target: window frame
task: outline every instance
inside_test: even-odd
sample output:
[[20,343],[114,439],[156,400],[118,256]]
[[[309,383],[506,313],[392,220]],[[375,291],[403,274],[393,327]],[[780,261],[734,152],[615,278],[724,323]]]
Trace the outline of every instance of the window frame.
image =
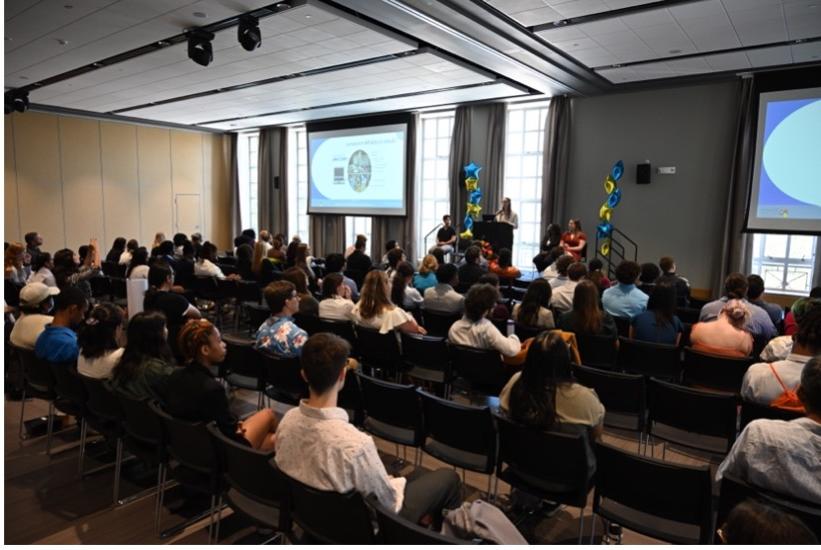
[[[808,295],[813,286],[813,281],[816,275],[816,268],[819,239],[817,236],[798,234],[787,234],[753,233],[750,260],[750,272],[759,274],[765,281],[766,292],[770,294],[779,294],[800,296]],[[807,285],[804,290],[799,290],[787,288],[789,284],[790,267],[808,268]],[[800,258],[796,256],[791,256],[792,241],[796,237],[813,239],[809,258]],[[785,256],[766,256],[767,237],[786,237]],[[767,279],[763,274],[766,266],[776,266],[782,269],[781,287],[767,286]]]

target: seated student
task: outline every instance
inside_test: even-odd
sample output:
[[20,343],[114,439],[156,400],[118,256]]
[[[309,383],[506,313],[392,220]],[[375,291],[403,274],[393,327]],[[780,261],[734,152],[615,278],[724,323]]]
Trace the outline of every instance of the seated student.
[[102,379],[110,378],[113,369],[121,359],[124,349],[120,344],[123,339],[123,329],[124,317],[123,310],[117,305],[110,303],[101,303],[94,306],[78,331],[79,355],[77,362],[77,370],[79,374],[93,378]]
[[731,273],[725,280],[725,295],[721,298],[703,306],[700,312],[699,321],[710,321],[717,318],[727,300],[741,300],[748,307],[750,314],[746,320],[745,329],[752,334],[753,338],[765,343],[776,335],[777,331],[767,312],[759,306],[749,303],[746,299],[748,287],[747,277],[740,273]]
[[464,253],[464,264],[458,268],[459,281],[466,288],[476,283],[487,271],[479,265],[479,259],[481,255],[481,251],[479,247],[475,245],[471,245]]
[[298,311],[300,299],[295,286],[289,281],[284,280],[271,283],[264,290],[264,297],[272,314],[259,328],[256,335],[255,347],[285,358],[298,357],[308,336],[306,331],[297,326],[293,320],[293,315]]
[[819,458],[821,454],[821,358],[815,357],[804,364],[797,393],[806,411],[806,416],[790,421],[763,419],[755,420],[747,425],[716,472],[716,479],[720,480],[725,473],[737,476],[756,487],[821,505],[821,476],[819,472]]
[[607,276],[602,272],[603,264],[601,260],[596,257],[588,262],[588,271],[586,278],[592,281],[599,289],[602,292],[611,287],[611,282]]
[[293,284],[299,297],[299,309],[296,313],[306,316],[318,317],[319,307],[319,303],[308,288],[309,283],[309,279],[306,273],[298,267],[294,266],[287,269],[283,272],[282,280],[290,282]]
[[722,544],[737,545],[817,545],[819,542],[814,533],[797,517],[781,509],[750,498],[733,507],[724,525],[717,529],[717,534]]
[[499,250],[497,258],[490,261],[489,263],[488,270],[496,274],[503,279],[515,279],[520,277],[521,273],[519,269],[512,265],[512,251],[506,247]]
[[386,255],[387,261],[387,266],[385,270],[389,281],[391,280],[398,264],[401,262],[405,261],[406,258],[403,250],[397,246],[388,251]]
[[814,356],[821,354],[821,308],[814,307],[806,313],[797,333],[794,337],[794,342],[791,352],[786,359],[769,363],[758,363],[751,366],[746,372],[742,382],[741,395],[747,401],[764,405],[770,405],[787,391],[794,391],[799,383],[804,365]]
[[452,226],[452,221],[451,216],[446,214],[442,217],[443,226],[438,230],[436,238],[437,240],[436,244],[431,250],[434,248],[438,248],[442,250],[444,254],[448,254],[453,253],[457,238],[456,230]]
[[426,330],[417,324],[413,316],[409,313],[391,303],[388,292],[387,277],[384,271],[372,270],[366,276],[362,289],[360,299],[351,311],[351,319],[355,324],[379,330],[380,333],[385,334],[395,330],[413,334],[426,334]]
[[69,249],[63,249],[56,252],[53,259],[54,266],[53,271],[57,285],[61,290],[68,286],[77,286],[82,289],[88,299],[92,298],[91,288],[88,279],[98,276],[101,272],[101,265],[98,247],[96,239],[92,239],[88,248],[88,252],[83,261],[80,261],[80,256]]
[[555,323],[552,312],[549,308],[551,297],[551,288],[548,282],[544,279],[539,278],[534,280],[530,283],[521,303],[514,305],[511,318],[521,325],[541,329],[554,329]]
[[668,255],[659,259],[659,267],[662,272],[661,276],[658,278],[657,283],[665,283],[670,284],[675,288],[676,292],[677,307],[688,307],[690,296],[690,285],[688,280],[676,274],[676,265],[674,259]]
[[126,273],[126,278],[131,279],[148,279],[149,270],[150,268],[148,264],[149,260],[149,254],[147,249],[143,247],[140,247],[133,252]]
[[194,257],[199,258],[201,254],[203,243],[202,234],[197,232],[191,234],[191,242],[193,246],[194,250]]
[[302,243],[301,238],[297,235],[292,236],[292,240],[288,243],[285,254],[286,254],[286,267],[293,267],[295,262],[296,253],[298,246]]
[[637,288],[635,283],[640,271],[639,265],[631,261],[623,261],[616,267],[616,276],[618,284],[604,291],[602,295],[602,302],[604,310],[612,316],[630,319],[645,311],[649,296]]
[[194,279],[194,269],[196,261],[194,247],[192,241],[186,241],[182,246],[182,255],[179,257],[175,257],[175,263],[173,267],[175,278],[180,286],[180,289],[190,285]]
[[218,265],[216,265],[217,259],[217,247],[212,243],[207,241],[202,245],[202,249],[194,268],[194,275],[197,277],[214,277],[221,280],[227,279],[232,280],[238,280],[242,278],[239,274],[233,274],[226,276]]
[[769,316],[774,326],[778,326],[784,319],[784,308],[773,303],[767,302],[762,298],[765,289],[764,280],[758,275],[752,274],[747,277],[748,284],[747,295],[747,299],[750,303],[759,307],[765,310]]
[[117,237],[114,241],[110,250],[107,254],[105,260],[107,262],[118,263],[121,256],[126,250],[126,246],[127,240],[123,237]]
[[634,317],[631,323],[629,335],[631,339],[660,344],[679,345],[683,328],[681,321],[675,314],[676,304],[676,292],[674,287],[667,283],[658,283],[654,288],[650,295],[648,302],[648,310]]
[[39,282],[51,287],[57,287],[57,283],[52,271],[54,267],[53,261],[50,253],[44,252],[38,255],[35,261],[32,262],[32,272],[27,281],[28,283]]
[[424,293],[426,289],[434,287],[437,283],[436,274],[439,264],[435,257],[431,254],[427,254],[423,259],[418,272],[414,275],[412,284],[420,293]]
[[567,271],[574,262],[572,255],[563,255],[557,259],[551,267],[554,267],[556,271],[556,275],[548,280],[552,288],[555,289],[566,284],[569,280]]
[[465,309],[463,317],[454,323],[449,330],[448,339],[450,343],[480,349],[494,349],[506,357],[513,357],[519,354],[522,347],[519,338],[514,334],[507,336],[503,335],[498,329],[487,317],[496,305],[499,295],[497,290],[489,284],[476,284],[470,288],[465,299]]
[[432,251],[431,254],[436,259],[438,267],[439,266],[443,265],[446,263],[444,258],[444,254],[442,250],[437,248]]
[[49,315],[54,305],[53,296],[60,294],[60,290],[56,287],[50,287],[40,282],[28,283],[19,293],[21,316],[13,325],[9,338],[11,344],[24,349],[33,350],[37,339],[47,326],[53,322],[53,317]]
[[565,255],[570,256],[572,264],[572,255],[565,253],[564,249],[560,246],[556,246],[550,250],[548,260],[549,262],[547,267],[541,273],[542,277],[550,281],[551,281],[558,276],[558,269],[556,263],[558,259]]
[[174,417],[191,421],[215,422],[219,430],[228,437],[257,449],[273,450],[277,422],[273,410],[266,408],[241,421],[231,412],[225,389],[215,378],[213,372],[226,357],[226,345],[222,340],[218,329],[208,319],[189,320],[180,331],[177,345],[185,361],[185,366],[174,370],[165,381],[162,401],[164,410]]
[[358,243],[362,245],[362,249],[364,250],[364,247],[367,242],[367,236],[362,234],[357,234],[355,240],[354,244],[347,247],[344,252],[344,258],[347,259],[357,248]]
[[[25,265],[27,261],[27,255],[23,243],[12,243],[5,249],[5,266],[4,273],[5,279],[11,281],[16,284],[21,286],[25,284],[30,274],[30,265]],[[30,264],[30,255],[28,261]]]
[[344,275],[344,271],[346,262],[345,257],[341,254],[337,253],[327,254],[325,261],[325,270],[326,276],[329,274],[337,273],[341,275],[343,283],[350,291],[350,299],[356,301],[359,297],[359,290],[356,282],[352,279]]
[[641,264],[640,269],[639,281],[637,287],[646,294],[650,296],[658,278],[661,276],[661,269],[655,264],[650,262]]
[[[503,298],[499,295],[497,302],[489,317],[491,320],[503,320],[505,321],[511,317],[511,313]],[[477,282],[476,284],[488,284],[495,288],[498,294],[500,291],[500,281],[498,276],[493,273],[485,273]]]
[[315,287],[317,277],[311,266],[313,259],[311,255],[310,246],[306,243],[301,243],[297,246],[294,258],[294,267],[295,267],[303,271],[308,279],[309,284],[312,288]]
[[372,438],[350,424],[347,412],[337,406],[338,395],[345,383],[346,364],[350,348],[346,341],[330,333],[320,333],[311,337],[305,345],[301,359],[302,373],[309,386],[309,398],[301,401],[299,406],[288,411],[277,428],[275,461],[277,466],[285,475],[316,489],[341,493],[356,490],[366,497],[374,496],[380,504],[414,523],[430,518],[435,527],[440,526],[442,510],[458,508],[461,504],[461,486],[458,475],[449,468],[440,469],[409,480],[403,477],[394,478],[388,475]]
[[342,275],[339,273],[332,273],[325,276],[322,287],[322,298],[319,304],[319,318],[340,321],[349,321],[354,304],[350,297],[350,288],[343,283]]
[[400,262],[397,265],[392,279],[389,284],[389,290],[391,298],[391,302],[400,306],[407,311],[411,311],[419,308],[423,301],[422,296],[417,289],[413,288],[410,284],[414,273],[413,267],[407,262]]
[[150,266],[148,278],[149,288],[144,297],[144,309],[159,311],[165,315],[169,326],[181,326],[187,319],[197,319],[201,317],[200,311],[194,306],[181,294],[172,291],[175,274],[165,262],[157,262]]
[[572,309],[572,304],[575,288],[579,282],[587,275],[587,269],[584,263],[578,262],[573,262],[567,269],[567,282],[554,288],[550,302],[550,306],[559,314],[567,312]]
[[130,239],[126,244],[125,250],[121,254],[119,258],[117,263],[120,265],[124,265],[128,266],[131,261],[133,253],[139,248],[138,240],[134,239]]
[[365,253],[366,239],[357,239],[354,245],[355,249],[347,258],[347,266],[348,270],[362,275],[362,277],[370,270],[373,264],[371,258]]
[[126,329],[127,343],[119,363],[114,367],[109,385],[118,393],[133,400],[155,399],[163,396],[166,379],[175,369],[173,356],[167,342],[168,332],[164,315],[159,312],[140,312],[130,318]]
[[799,299],[794,302],[790,310],[785,317],[784,330],[784,335],[791,336],[797,332],[797,322],[794,310],[797,305],[803,300],[816,298],[821,299],[821,286],[812,288],[808,297]]
[[598,290],[592,282],[587,280],[582,280],[576,286],[574,291],[573,306],[572,310],[560,316],[557,325],[562,331],[574,333],[578,335],[591,335],[613,337],[614,343],[618,336],[618,331],[615,321],[611,315],[599,307]]
[[77,336],[74,330],[83,322],[89,303],[84,292],[77,286],[67,286],[57,294],[52,322],[46,325],[35,342],[34,350],[37,357],[53,363],[73,361],[77,359],[79,352]]
[[459,285],[458,270],[454,264],[440,264],[436,273],[437,283],[435,287],[426,289],[424,293],[423,309],[444,314],[460,314],[464,309],[464,303],[465,297],[455,291],[454,288]]
[[[777,336],[768,342],[759,357],[766,362],[772,362],[786,359],[791,352],[794,344],[795,333],[790,335]],[[821,308],[821,298],[803,298],[794,302],[791,313],[794,313],[793,320],[796,330],[799,328],[807,312],[817,308]]]
[[515,421],[525,425],[547,430],[558,424],[568,424],[587,427],[595,439],[601,439],[605,410],[595,391],[575,382],[571,368],[570,350],[558,332],[544,332],[535,337],[528,350],[523,369],[512,376],[500,393],[499,400],[500,407]]
[[400,249],[398,242],[394,240],[388,240],[385,244],[385,251],[381,259],[381,263],[384,268],[389,265],[390,261],[388,256],[392,250],[396,249]]
[[749,319],[750,313],[748,306],[740,300],[730,300],[724,304],[718,319],[711,322],[701,322],[694,324],[691,330],[690,339],[693,348],[704,352],[737,357],[746,357],[750,355],[753,349],[753,337],[745,328]]

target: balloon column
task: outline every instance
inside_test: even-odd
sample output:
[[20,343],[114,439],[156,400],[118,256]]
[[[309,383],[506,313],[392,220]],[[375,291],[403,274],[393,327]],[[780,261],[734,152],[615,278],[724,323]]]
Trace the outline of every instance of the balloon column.
[[620,160],[614,164],[605,180],[604,185],[605,190],[608,196],[604,203],[600,206],[599,219],[600,223],[597,227],[597,237],[601,240],[600,251],[603,256],[609,256],[612,232],[613,228],[611,224],[612,213],[614,208],[619,204],[621,197],[621,190],[618,186],[618,182],[621,178],[623,174],[624,168],[623,162]]
[[468,195],[468,199],[466,207],[466,213],[463,224],[464,230],[459,237],[463,239],[472,239],[473,234],[472,230],[474,218],[478,217],[481,210],[480,201],[482,197],[482,193],[478,186],[478,174],[482,167],[471,161],[470,163],[464,166],[465,178],[465,184]]

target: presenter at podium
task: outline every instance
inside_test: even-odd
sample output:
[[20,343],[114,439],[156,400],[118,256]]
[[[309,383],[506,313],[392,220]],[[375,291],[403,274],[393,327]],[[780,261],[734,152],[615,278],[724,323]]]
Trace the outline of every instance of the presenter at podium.
[[512,225],[513,229],[518,229],[518,216],[511,208],[511,202],[509,198],[505,197],[502,203],[502,207],[496,214],[493,221],[505,223]]

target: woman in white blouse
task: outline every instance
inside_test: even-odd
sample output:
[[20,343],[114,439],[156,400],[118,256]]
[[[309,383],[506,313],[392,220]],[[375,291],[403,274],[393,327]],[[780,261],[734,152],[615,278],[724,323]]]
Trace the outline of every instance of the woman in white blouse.
[[351,292],[349,287],[343,283],[343,276],[339,273],[330,273],[322,280],[322,298],[319,304],[319,318],[340,321],[349,321],[354,304],[350,297]]
[[102,303],[95,306],[81,326],[78,332],[78,343],[80,347],[80,352],[77,362],[77,369],[80,374],[93,378],[106,379],[111,377],[111,372],[121,359],[124,349],[119,345],[123,339],[123,325],[124,317],[122,309],[111,303]]
[[148,250],[144,247],[140,247],[133,252],[132,257],[129,263],[127,271],[127,279],[148,279],[149,268],[148,263]]
[[507,223],[513,226],[514,230],[518,228],[518,217],[517,213],[513,212],[511,206],[511,202],[508,197],[503,198],[502,207],[496,214],[494,220],[497,222]]
[[205,242],[202,247],[199,259],[194,266],[194,275],[197,277],[214,277],[221,280],[226,279],[240,279],[239,275],[233,274],[226,276],[221,269],[216,263],[217,259],[217,248],[213,243]]
[[392,279],[389,286],[389,293],[393,304],[399,305],[406,310],[413,310],[421,307],[423,302],[423,298],[419,291],[411,285],[414,273],[413,267],[407,262],[399,262],[394,270]]
[[27,283],[39,282],[51,287],[57,287],[56,280],[52,271],[54,266],[51,255],[50,253],[44,252],[37,256],[32,264],[33,273],[29,277]]
[[392,304],[388,297],[387,275],[381,270],[372,270],[366,275],[361,293],[359,302],[355,305],[351,312],[351,318],[355,324],[376,329],[383,334],[396,330],[408,333],[427,334],[426,330],[418,325],[411,314]]

